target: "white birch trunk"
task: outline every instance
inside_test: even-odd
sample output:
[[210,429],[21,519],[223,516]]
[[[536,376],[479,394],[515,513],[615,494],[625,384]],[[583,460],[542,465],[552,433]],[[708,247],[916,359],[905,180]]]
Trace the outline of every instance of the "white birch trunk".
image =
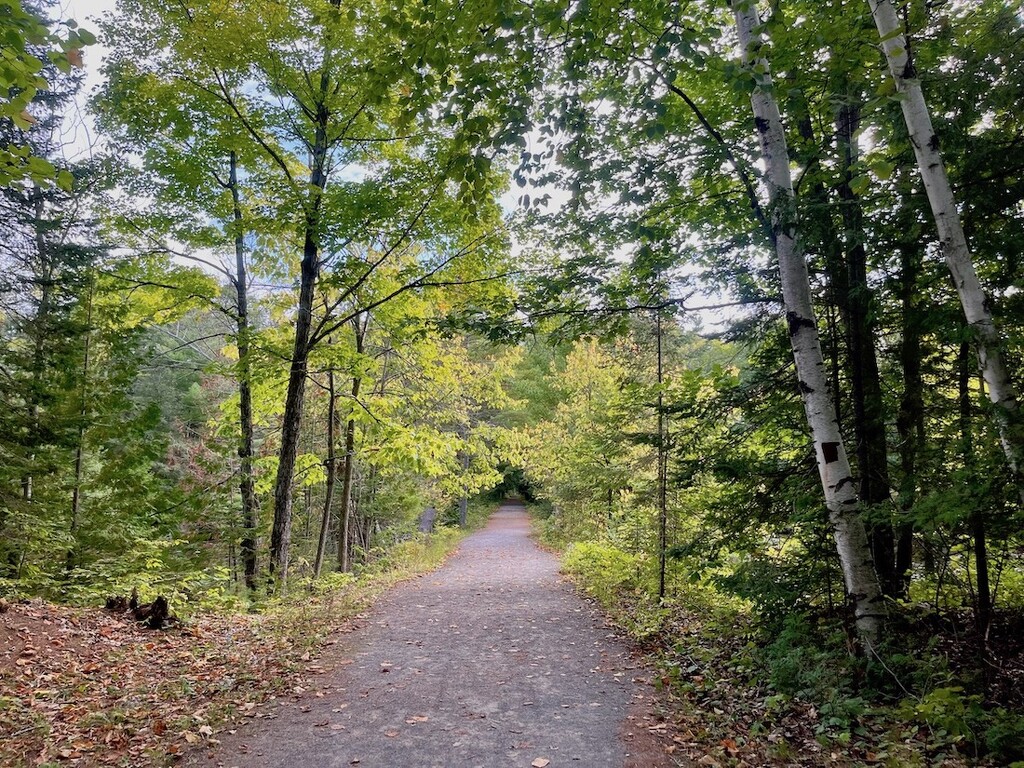
[[901,107],[940,239],[940,246],[957,290],[967,321],[972,330],[981,372],[993,403],[1001,440],[1008,464],[1023,501],[1024,493],[1020,474],[1024,447],[1017,394],[1000,351],[1000,338],[971,258],[954,197],[939,150],[938,140],[933,130],[929,111],[913,66],[899,19],[891,0],[868,0],[881,40],[881,44],[901,98]]
[[765,181],[769,191],[772,228],[790,337],[803,403],[816,451],[817,464],[847,590],[854,604],[857,630],[864,641],[871,647],[879,635],[884,617],[881,594],[861,513],[860,503],[829,390],[812,301],[807,267],[798,237],[795,202],[787,145],[778,105],[774,97],[768,60],[759,52],[763,42],[760,32],[760,22],[754,0],[736,0],[733,5],[744,64],[753,74],[757,84],[751,96],[756,128],[766,168]]

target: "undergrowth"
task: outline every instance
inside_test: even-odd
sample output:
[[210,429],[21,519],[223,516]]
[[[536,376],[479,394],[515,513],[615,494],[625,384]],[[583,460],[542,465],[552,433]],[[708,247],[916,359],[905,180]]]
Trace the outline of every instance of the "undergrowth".
[[[915,766],[978,764],[1023,767],[1024,751],[1024,718],[1019,708],[988,700],[976,677],[978,668],[961,660],[952,665],[941,627],[920,623],[907,606],[892,606],[894,630],[871,659],[855,651],[848,618],[841,609],[831,613],[806,609],[768,616],[753,603],[721,589],[714,573],[695,577],[679,562],[671,568],[667,600],[656,600],[656,562],[646,555],[627,552],[603,542],[587,541],[566,546],[561,567],[584,592],[596,600],[622,628],[654,654],[661,672],[659,683],[671,695],[678,713],[682,742],[728,764],[798,760],[798,764]],[[547,544],[562,543],[547,536]]]

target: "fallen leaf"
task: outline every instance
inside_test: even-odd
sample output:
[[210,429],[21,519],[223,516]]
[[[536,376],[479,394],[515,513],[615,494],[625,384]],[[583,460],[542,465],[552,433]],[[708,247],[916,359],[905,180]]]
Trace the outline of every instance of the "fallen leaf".
[[550,760],[546,758],[540,757],[534,759],[531,764],[532,768],[545,768],[550,764]]

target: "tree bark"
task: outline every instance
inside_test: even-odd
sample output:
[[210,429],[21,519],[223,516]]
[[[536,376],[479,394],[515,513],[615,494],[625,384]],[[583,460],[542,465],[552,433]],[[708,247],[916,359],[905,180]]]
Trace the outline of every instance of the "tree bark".
[[243,219],[237,173],[237,155],[233,150],[230,154],[229,184],[232,196],[234,227],[234,242],[236,267],[233,281],[236,293],[236,326],[239,361],[238,370],[240,439],[238,448],[243,531],[241,549],[246,587],[252,592],[257,586],[257,541],[259,521],[258,501],[256,496],[253,464],[254,452],[254,430],[251,387],[250,326],[248,314],[248,280],[245,256]]
[[[356,424],[354,418],[349,417],[346,425],[345,452],[343,467],[342,492],[339,527],[338,556],[339,571],[347,572],[351,569],[349,540],[350,536],[353,478],[355,459],[355,438]],[[369,320],[369,314],[357,313],[352,321],[355,337],[357,355],[363,355],[365,348],[365,338]],[[353,409],[361,389],[362,375],[358,373],[352,379],[351,395]]]
[[656,400],[658,440],[657,446],[658,484],[658,533],[659,581],[658,598],[663,601],[666,595],[667,537],[667,461],[668,451],[663,389],[664,376],[663,357],[663,333],[661,312],[659,309],[656,313],[656,379],[658,388]]
[[299,299],[295,327],[295,333],[285,405],[282,421],[281,441],[274,493],[274,518],[271,542],[271,574],[280,589],[286,585],[292,522],[294,473],[302,421],[315,289],[319,274],[319,234],[321,201],[326,179],[324,165],[326,158],[326,130],[322,123],[317,128],[311,179],[312,195],[306,214],[303,255],[301,266]]
[[[975,563],[976,587],[975,621],[982,647],[991,619],[992,606],[986,543],[986,529],[983,511],[976,506],[978,501],[972,493],[970,501],[973,505],[969,518]],[[965,469],[971,475],[974,464],[974,452],[972,428],[972,398],[970,384],[972,379],[970,362],[971,352],[969,343],[965,341],[961,345],[958,357],[958,397],[961,438],[961,452]]]
[[[803,196],[815,212],[814,216],[809,216],[803,228],[805,245],[815,241],[819,242],[828,280],[828,299],[830,304],[825,317],[833,401],[837,423],[843,425],[843,401],[839,324],[836,319],[837,309],[845,324],[848,319],[849,284],[840,235],[831,212],[831,202],[829,194],[820,174],[814,173],[805,181],[809,189]],[[797,123],[802,145],[795,154],[798,160],[809,168],[818,162],[819,146],[815,136],[809,108],[804,99],[799,99],[800,113]]]
[[91,341],[95,282],[90,278],[85,336],[83,346],[82,379],[80,392],[79,419],[76,432],[75,456],[69,531],[71,543],[66,554],[66,569],[70,572],[75,566],[77,548],[77,537],[81,519],[82,482],[83,483],[86,424],[89,406],[90,389],[89,385]]
[[[464,481],[461,495],[458,503],[459,521],[460,527],[466,528],[468,523],[468,492]],[[467,451],[463,451],[460,457],[460,462],[464,478],[468,472],[470,465],[470,456]]]
[[[34,184],[33,189],[34,217],[33,223],[35,244],[39,263],[38,273],[35,277],[40,287],[40,299],[34,320],[35,334],[32,364],[31,386],[27,396],[28,426],[28,451],[33,451],[40,443],[39,404],[43,373],[47,328],[50,318],[54,286],[54,270],[44,232],[43,221],[45,210],[45,199],[39,184]],[[22,499],[27,504],[33,501],[33,477],[31,465],[36,455],[31,452],[28,457],[29,466],[22,478]]]
[[[917,457],[924,440],[924,387],[922,373],[922,338],[920,309],[918,305],[918,282],[922,261],[922,251],[918,242],[904,241],[899,246],[901,267],[900,282],[901,314],[901,332],[900,361],[904,386],[900,401],[896,424],[898,433],[901,474],[899,501],[901,512],[905,518],[909,515],[917,500]],[[897,573],[903,582],[905,590],[909,585],[913,554],[913,523],[907,520],[899,526],[900,534],[897,549]]]
[[327,430],[327,479],[325,496],[313,573],[314,579],[319,578],[325,554],[337,478],[336,438],[340,419],[338,412],[334,370],[330,369],[328,373],[328,407]]
[[871,508],[867,526],[873,557],[883,594],[894,597],[901,596],[904,590],[903,580],[897,572],[895,535],[888,510],[891,503],[885,415],[876,350],[876,332],[872,318],[873,297],[867,279],[867,250],[860,199],[852,188],[853,168],[858,156],[855,137],[860,121],[860,104],[844,102],[837,111],[836,127],[841,173],[839,188],[841,218],[843,223],[847,276],[846,323],[857,460],[860,483],[859,493],[862,503]]
[[820,478],[848,594],[854,605],[856,628],[863,642],[871,648],[877,640],[884,618],[879,587],[861,514],[860,503],[827,384],[825,368],[812,302],[807,267],[798,237],[794,195],[784,128],[773,93],[769,64],[760,51],[763,42],[755,4],[746,0],[738,0],[733,6],[745,66],[751,71],[756,84],[751,97],[756,129],[766,168],[766,181],[771,203],[772,234],[778,261],[790,338],[804,407],[814,443]]
[[929,112],[898,16],[891,0],[868,0],[881,40],[881,44],[901,98],[901,106],[918,167],[938,231],[941,249],[950,272],[975,343],[980,370],[987,386],[1006,460],[1019,494],[1024,502],[1024,487],[1021,483],[1021,463],[1024,452],[1018,397],[1002,356],[1000,339],[987,299],[976,273],[939,148],[939,141],[933,129]]

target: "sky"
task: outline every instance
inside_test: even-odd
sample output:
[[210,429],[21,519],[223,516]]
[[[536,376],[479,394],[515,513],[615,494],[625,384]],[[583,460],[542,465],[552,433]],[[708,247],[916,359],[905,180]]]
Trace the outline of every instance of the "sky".
[[[100,41],[82,51],[86,76],[84,86],[76,102],[76,108],[65,125],[65,154],[71,159],[87,159],[95,147],[98,139],[94,124],[86,112],[85,105],[89,97],[100,82],[100,69],[106,50]],[[62,0],[54,10],[54,14],[62,19],[73,19],[82,27],[98,35],[99,29],[95,19],[114,9],[117,0]]]

